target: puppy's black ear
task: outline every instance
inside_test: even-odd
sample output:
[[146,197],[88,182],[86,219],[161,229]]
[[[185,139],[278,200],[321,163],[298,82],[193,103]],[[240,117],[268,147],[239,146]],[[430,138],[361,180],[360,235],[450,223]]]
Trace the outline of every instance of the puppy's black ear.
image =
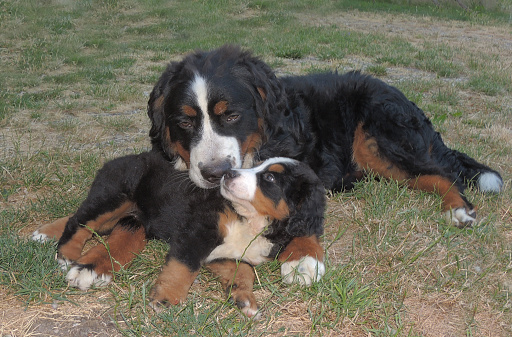
[[326,201],[325,189],[320,181],[309,167],[307,172],[299,178],[297,182],[294,186],[291,198],[293,204],[286,228],[286,230],[291,236],[296,237],[308,236],[315,235],[319,236],[323,234],[324,224],[324,216]]

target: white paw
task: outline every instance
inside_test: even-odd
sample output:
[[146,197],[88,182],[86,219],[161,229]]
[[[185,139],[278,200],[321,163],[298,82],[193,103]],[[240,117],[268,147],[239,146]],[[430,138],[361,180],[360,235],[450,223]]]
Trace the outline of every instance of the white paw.
[[65,258],[61,258],[57,257],[57,261],[63,271],[67,271],[72,264],[74,262],[70,260]]
[[472,210],[468,213],[465,208],[459,208],[455,209],[451,209],[445,213],[447,220],[455,226],[460,228],[472,226],[476,219],[476,213]]
[[281,267],[281,273],[283,282],[288,284],[295,283],[308,286],[315,282],[319,281],[325,273],[325,267],[324,263],[310,256],[307,256],[297,260],[283,263]]
[[257,309],[252,308],[251,309],[250,304],[248,301],[247,306],[243,307],[241,310],[246,316],[256,321],[261,319],[261,312]]
[[79,265],[76,265],[71,268],[67,274],[66,278],[70,286],[78,288],[84,291],[88,289],[93,285],[98,287],[101,286],[106,286],[112,279],[111,275],[101,274],[103,275],[98,275],[95,271]]
[[43,243],[49,241],[50,239],[46,234],[38,232],[40,231],[38,230],[34,231],[32,234],[31,240]]

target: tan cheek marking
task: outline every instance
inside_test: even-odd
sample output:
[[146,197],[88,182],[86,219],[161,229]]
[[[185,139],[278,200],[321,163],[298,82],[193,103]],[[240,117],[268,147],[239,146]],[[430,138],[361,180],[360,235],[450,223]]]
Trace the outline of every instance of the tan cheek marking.
[[182,106],[182,110],[185,114],[186,115],[190,117],[196,117],[197,115],[197,111],[193,108],[187,105],[183,105],[185,106]]
[[353,146],[353,158],[359,167],[361,169],[365,171],[371,171],[383,177],[396,180],[403,182],[409,178],[408,174],[398,168],[380,155],[377,143],[375,139],[367,136],[362,127],[362,123],[361,122],[355,130]]
[[259,188],[257,188],[254,199],[251,203],[254,207],[260,214],[265,216],[269,216],[274,219],[281,220],[289,215],[289,210],[288,206],[284,200],[280,200],[277,205],[271,200],[264,195]]
[[249,152],[250,152],[254,151],[260,147],[262,143],[262,138],[260,134],[258,133],[254,133],[250,135],[249,135],[244,142],[243,141],[241,148],[243,156]]
[[155,283],[151,291],[150,296],[153,302],[166,302],[172,305],[176,305],[185,300],[189,290],[199,271],[192,271],[185,265],[175,259],[171,259],[164,266]]
[[289,261],[293,261],[301,259],[302,257],[309,256],[313,257],[322,262],[324,258],[324,251],[319,242],[319,239],[315,235],[307,237],[297,237],[293,239],[287,246],[283,252],[279,255],[278,260],[282,262]]
[[180,142],[176,142],[172,144],[174,145],[173,146],[180,157],[183,159],[187,166],[187,168],[190,168],[190,152],[185,149]]
[[238,220],[238,215],[230,209],[226,208],[224,212],[219,214],[219,216],[218,227],[222,237],[226,237],[228,234],[229,229],[228,228],[228,224]]
[[221,115],[226,112],[228,106],[228,102],[226,101],[220,101],[214,106],[214,110],[213,110],[215,115]]

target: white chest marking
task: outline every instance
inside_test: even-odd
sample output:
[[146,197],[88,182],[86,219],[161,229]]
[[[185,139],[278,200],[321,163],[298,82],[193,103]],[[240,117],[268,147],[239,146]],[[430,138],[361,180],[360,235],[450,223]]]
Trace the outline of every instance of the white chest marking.
[[270,254],[273,244],[267,239],[263,237],[261,229],[260,232],[253,230],[253,227],[246,221],[234,221],[226,225],[228,232],[223,243],[215,248],[208,257],[206,263],[216,259],[225,258],[236,259],[245,261],[253,265],[257,265],[269,260],[268,255]]

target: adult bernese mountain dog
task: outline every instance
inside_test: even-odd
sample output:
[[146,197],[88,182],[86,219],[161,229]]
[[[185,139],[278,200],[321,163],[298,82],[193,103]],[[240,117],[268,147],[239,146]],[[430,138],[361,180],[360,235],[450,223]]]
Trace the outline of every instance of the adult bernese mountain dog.
[[[171,162],[155,151],[135,155],[121,157],[108,162],[99,170],[86,199],[72,216],[67,219],[63,233],[58,242],[58,260],[66,268],[70,268],[66,277],[70,285],[85,290],[94,285],[105,285],[110,282],[113,270],[117,271],[143,249],[147,237],[165,240],[170,247],[165,264],[150,293],[151,304],[156,310],[162,305],[176,304],[185,300],[189,289],[202,266],[206,265],[219,278],[226,292],[241,310],[250,317],[257,315],[258,308],[253,292],[254,273],[252,266],[277,258],[283,262],[281,270],[285,283],[297,282],[305,285],[318,280],[324,274],[323,251],[318,238],[323,232],[323,217],[325,205],[325,191],[321,182],[314,172],[305,164],[289,158],[272,158],[251,169],[229,169],[220,180],[220,189],[200,189],[195,187],[186,174],[176,170]],[[105,244],[99,244],[82,254],[84,244],[94,235],[109,235]],[[289,245],[294,237],[306,250]]]
[[[397,89],[380,80],[356,71],[343,74],[329,73],[301,76],[277,77],[269,66],[249,52],[236,46],[227,45],[212,51],[199,51],[186,56],[182,61],[169,64],[152,91],[148,104],[148,114],[152,122],[150,134],[153,150],[179,170],[187,174],[196,186],[206,190],[218,187],[224,175],[232,169],[253,167],[256,162],[274,157],[292,158],[310,166],[317,175],[326,189],[333,191],[347,190],[367,174],[399,181],[412,188],[436,193],[442,197],[442,209],[450,222],[459,227],[470,226],[477,220],[474,208],[464,195],[465,186],[471,184],[485,192],[500,192],[504,183],[498,172],[460,152],[448,148],[421,109],[408,99]],[[45,226],[35,233],[34,238],[60,236],[66,218]],[[287,246],[304,252],[301,256],[310,255],[317,249],[300,238],[293,238]],[[131,231],[131,237],[123,237],[122,243],[132,246],[142,245],[144,235]],[[130,211],[121,207],[114,214],[113,221]]]

